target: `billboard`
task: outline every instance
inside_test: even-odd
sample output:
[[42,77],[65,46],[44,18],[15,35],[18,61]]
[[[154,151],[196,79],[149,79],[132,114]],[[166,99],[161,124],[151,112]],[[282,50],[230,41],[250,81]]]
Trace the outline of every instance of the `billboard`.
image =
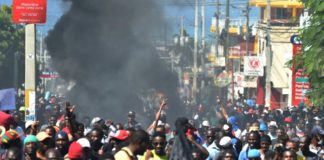
[[[297,106],[301,103],[303,102],[307,104],[309,101],[308,97],[306,95],[307,91],[310,89],[310,85],[308,76],[304,74],[303,70],[301,69],[297,69],[299,70],[295,71],[295,67],[293,63],[292,72],[292,79],[291,86],[292,84],[291,90],[292,88],[292,94],[291,99],[292,97],[291,104],[293,106]],[[299,44],[293,44],[293,56],[294,58],[297,54],[301,54],[302,46]]]
[[45,0],[13,0],[13,8],[12,13],[13,11],[12,18],[13,23],[21,23],[30,24],[45,23],[46,21],[46,17],[47,1]]

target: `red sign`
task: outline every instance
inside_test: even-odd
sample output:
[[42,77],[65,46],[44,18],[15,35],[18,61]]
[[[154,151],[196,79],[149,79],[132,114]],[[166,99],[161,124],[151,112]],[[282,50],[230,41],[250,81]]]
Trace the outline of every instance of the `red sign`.
[[13,23],[23,23],[30,24],[45,23],[46,21],[46,12],[47,4],[46,0],[13,0],[13,14],[12,19]]
[[[308,80],[308,78],[304,73],[302,69],[300,69],[297,71],[295,71],[295,67],[293,63],[292,74],[292,96],[291,94],[292,100],[292,106],[297,106],[302,102],[306,103],[305,104],[309,103],[309,100],[306,94],[306,91],[310,89],[310,83],[306,80]],[[301,51],[302,48],[301,45],[293,45],[293,57],[294,57],[298,54],[302,54]]]
[[229,56],[228,58],[234,58],[232,59],[239,58],[240,58],[244,56],[245,52],[242,52],[239,45],[231,47],[230,46],[228,50]]
[[[229,47],[229,58],[241,58],[246,55],[246,42],[243,42],[238,45],[231,47]],[[248,47],[249,51],[250,54],[254,54],[254,43],[248,43]]]

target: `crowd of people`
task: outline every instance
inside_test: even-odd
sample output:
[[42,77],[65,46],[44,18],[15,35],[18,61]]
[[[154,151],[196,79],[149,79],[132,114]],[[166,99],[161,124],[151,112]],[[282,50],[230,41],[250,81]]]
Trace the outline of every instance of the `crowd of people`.
[[[209,107],[208,113],[193,113],[191,118],[180,115],[175,122],[168,122],[165,110],[167,103],[163,99],[157,108],[154,119],[149,126],[143,126],[137,119],[135,111],[128,111],[125,124],[111,120],[106,117],[85,117],[81,120],[76,119],[77,108],[69,103],[61,103],[65,99],[55,98],[39,99],[38,103],[44,104],[36,111],[41,115],[38,121],[24,121],[26,109],[22,106],[15,111],[0,111],[0,160],[49,160],[60,159],[83,160],[95,160],[99,159],[108,160],[186,160],[303,160],[324,160],[324,138],[323,107],[306,107],[302,105],[273,110],[260,106],[252,105],[247,102],[222,104],[217,98],[217,105]],[[204,115],[217,119],[217,122],[213,122]],[[198,106],[198,112],[202,107]]]

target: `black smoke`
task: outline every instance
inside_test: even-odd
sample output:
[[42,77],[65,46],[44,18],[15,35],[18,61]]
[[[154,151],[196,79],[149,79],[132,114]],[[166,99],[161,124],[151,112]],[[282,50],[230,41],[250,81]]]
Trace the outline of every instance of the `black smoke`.
[[152,0],[72,0],[71,8],[66,14],[62,16],[46,39],[46,44],[50,55],[57,70],[64,79],[68,81],[74,81],[76,84],[68,96],[72,103],[77,104],[80,115],[99,116],[125,121],[127,110],[133,110],[139,113],[142,111],[142,104],[137,95],[142,92],[153,88],[166,94],[168,98],[168,102],[172,111],[169,115],[172,116],[180,113],[181,109],[177,93],[177,76],[169,71],[166,66],[159,58],[153,42],[153,36],[166,26],[166,22],[163,18],[162,9]]

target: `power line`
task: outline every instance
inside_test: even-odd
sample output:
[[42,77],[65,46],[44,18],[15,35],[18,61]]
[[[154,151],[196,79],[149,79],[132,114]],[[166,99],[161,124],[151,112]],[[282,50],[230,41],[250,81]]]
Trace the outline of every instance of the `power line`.
[[[186,0],[186,2],[182,2],[170,3],[164,3],[164,5],[168,5],[183,6],[189,6],[193,7],[194,5],[194,3],[192,2],[188,2],[190,1]],[[240,5],[244,5],[248,2],[246,1],[232,1],[232,4]],[[205,2],[204,6],[214,6],[218,4],[215,2]],[[283,0],[272,0],[269,2],[286,2]],[[219,3],[220,6],[226,6],[226,3]],[[252,6],[250,7],[254,7],[256,6]]]

